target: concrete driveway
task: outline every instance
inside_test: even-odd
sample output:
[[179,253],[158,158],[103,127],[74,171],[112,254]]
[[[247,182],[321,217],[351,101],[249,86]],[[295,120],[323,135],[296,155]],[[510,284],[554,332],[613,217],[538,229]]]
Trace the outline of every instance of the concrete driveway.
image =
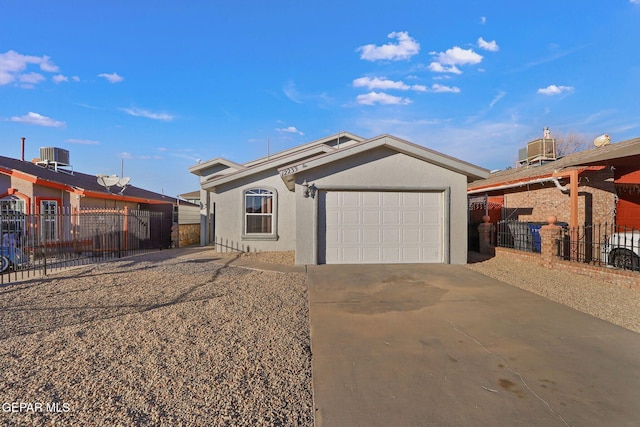
[[640,335],[474,272],[462,266],[442,265],[381,265],[331,266],[323,265],[308,268],[313,365],[313,384],[317,426],[512,426],[516,425],[563,426],[637,426],[640,419]]

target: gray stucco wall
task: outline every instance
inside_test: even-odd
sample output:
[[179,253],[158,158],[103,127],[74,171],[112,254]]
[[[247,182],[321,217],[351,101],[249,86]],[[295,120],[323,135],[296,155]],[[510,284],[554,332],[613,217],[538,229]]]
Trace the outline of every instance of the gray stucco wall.
[[308,183],[313,183],[320,191],[330,189],[409,191],[430,190],[444,191],[449,197],[449,205],[444,219],[445,229],[445,257],[453,264],[464,264],[467,260],[467,221],[466,176],[391,150],[386,148],[380,148],[360,155],[357,159],[349,158],[338,161],[324,167],[313,169],[307,172],[299,172],[296,177],[296,264],[315,264],[317,260],[318,197],[312,199],[302,197],[301,183],[306,179]]
[[[295,249],[295,212],[294,193],[287,189],[276,169],[272,169],[256,176],[235,181],[217,188],[217,193],[211,193],[211,199],[210,204],[215,203],[215,247],[219,251],[290,251]],[[277,240],[266,240],[243,236],[244,220],[244,190],[257,187],[276,190],[277,196],[275,207],[275,223]]]
[[[296,177],[295,192],[288,190],[275,168],[257,175],[217,187],[215,193],[210,193],[210,210],[215,202],[215,219],[216,249],[220,251],[296,251],[296,264],[317,264],[318,224],[318,198],[304,198],[301,185],[305,179],[316,186],[320,191],[331,189],[408,191],[433,190],[442,191],[449,197],[444,201],[450,205],[445,207],[445,258],[454,264],[465,264],[467,259],[467,225],[466,176],[386,148],[379,148],[306,171],[298,171]],[[243,238],[244,205],[243,196],[245,189],[263,187],[275,189],[277,193],[277,241]]]

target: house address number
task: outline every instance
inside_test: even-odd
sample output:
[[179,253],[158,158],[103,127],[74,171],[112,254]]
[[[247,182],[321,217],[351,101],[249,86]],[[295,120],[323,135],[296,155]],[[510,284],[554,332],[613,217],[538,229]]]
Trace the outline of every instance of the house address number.
[[295,166],[284,169],[281,173],[281,175],[284,176],[290,175],[298,171],[298,167]]

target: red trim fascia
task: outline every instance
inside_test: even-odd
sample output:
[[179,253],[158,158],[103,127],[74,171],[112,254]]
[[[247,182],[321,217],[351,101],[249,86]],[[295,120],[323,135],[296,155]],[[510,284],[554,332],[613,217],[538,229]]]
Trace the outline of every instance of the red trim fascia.
[[587,167],[582,167],[577,169],[567,170],[559,172],[555,172],[539,175],[532,176],[508,181],[503,181],[485,186],[475,187],[469,187],[468,191],[484,190],[491,191],[492,188],[499,187],[505,185],[510,185],[514,184],[523,183],[540,179],[549,178],[568,178],[570,175],[572,170],[578,170],[578,174],[579,174],[586,170],[600,170],[606,167],[604,166],[591,166]]
[[550,174],[539,175],[523,178],[495,183],[485,186],[475,187],[471,187],[467,190],[479,190],[486,189],[490,191],[491,188],[498,187],[505,185],[517,184],[520,183],[539,179],[548,178],[554,177],[552,173],[548,173]]
[[72,193],[76,191],[73,187],[63,184],[52,181],[46,180],[30,174],[17,170],[0,167],[0,172],[25,181],[29,182],[33,184],[40,185],[60,190],[68,191],[68,192]]
[[13,176],[17,178],[25,180],[32,183],[35,183],[38,178],[30,174],[13,169],[8,169],[0,166],[0,173],[3,173],[7,175]]
[[140,203],[151,204],[173,204],[173,201],[169,200],[165,202],[161,201],[142,198],[117,194],[108,194],[96,192],[85,190],[76,190],[78,194],[88,197],[121,201],[128,202]]
[[74,194],[82,195],[95,198],[131,202],[135,203],[156,204],[174,204],[174,202],[170,200],[166,201],[167,202],[137,197],[123,195],[103,193],[75,188],[71,186],[47,180],[38,177],[13,169],[8,169],[0,166],[0,172],[30,182],[34,184],[65,191]]

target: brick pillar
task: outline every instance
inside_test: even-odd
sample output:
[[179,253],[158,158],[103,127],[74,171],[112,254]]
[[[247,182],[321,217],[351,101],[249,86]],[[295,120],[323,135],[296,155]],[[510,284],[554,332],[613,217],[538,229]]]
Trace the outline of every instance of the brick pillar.
[[541,244],[541,256],[543,265],[548,268],[552,268],[557,259],[558,251],[558,246],[557,241],[561,236],[562,227],[555,225],[557,217],[552,215],[547,218],[548,225],[542,226],[540,230]]
[[491,233],[495,230],[495,226],[490,223],[490,218],[487,214],[482,218],[484,222],[478,225],[479,239],[479,253],[495,256],[495,249],[491,242]]

